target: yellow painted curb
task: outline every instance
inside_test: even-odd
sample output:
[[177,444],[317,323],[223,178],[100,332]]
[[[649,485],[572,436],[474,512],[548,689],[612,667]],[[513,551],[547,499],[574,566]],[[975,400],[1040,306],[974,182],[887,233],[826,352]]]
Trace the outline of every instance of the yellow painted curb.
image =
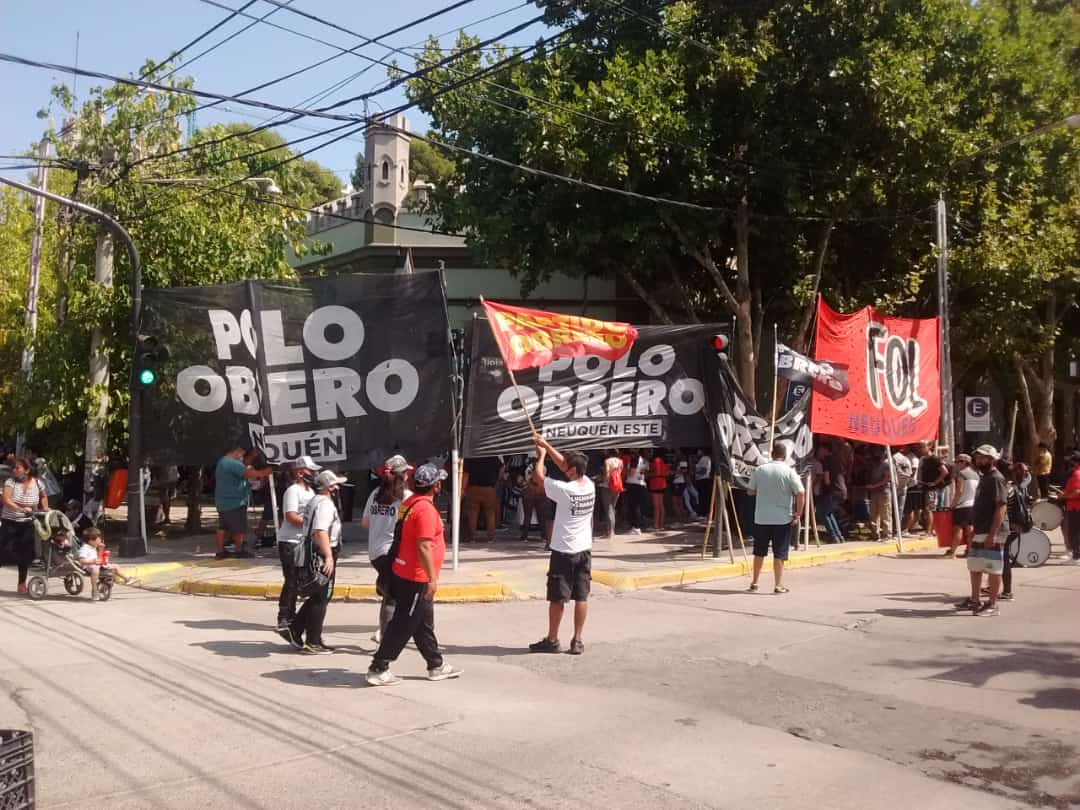
[[[752,568],[752,560],[738,560],[734,563],[727,563],[710,566],[640,574],[592,570],[592,580],[620,592],[631,591],[646,588],[689,584],[717,579],[748,575]],[[895,545],[888,545],[847,548],[837,546],[788,559],[786,569],[808,567],[893,554],[897,553]],[[938,548],[935,539],[905,541],[905,553]]]
[[[266,599],[278,599],[281,589],[281,584],[234,583],[230,582],[193,580],[182,580],[175,587],[176,592],[193,595],[250,597]],[[440,586],[435,601],[447,603],[459,603],[503,601],[515,598],[512,589],[500,582]],[[340,585],[335,587],[332,599],[336,601],[374,601],[378,599],[374,585]]]

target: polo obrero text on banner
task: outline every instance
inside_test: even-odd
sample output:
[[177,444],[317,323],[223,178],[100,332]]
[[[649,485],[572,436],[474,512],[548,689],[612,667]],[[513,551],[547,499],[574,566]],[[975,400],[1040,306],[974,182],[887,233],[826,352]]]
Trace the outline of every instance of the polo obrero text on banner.
[[639,332],[631,325],[494,303],[484,300],[483,304],[493,333],[509,370],[517,371],[546,365],[557,358],[591,355],[615,361],[627,354]]

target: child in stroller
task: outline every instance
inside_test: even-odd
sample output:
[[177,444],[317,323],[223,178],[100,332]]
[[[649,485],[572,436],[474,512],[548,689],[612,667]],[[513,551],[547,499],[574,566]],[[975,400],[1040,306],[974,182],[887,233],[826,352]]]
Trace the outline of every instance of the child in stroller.
[[108,564],[108,553],[105,547],[101,531],[94,526],[85,530],[83,534],[83,543],[78,547],[77,558],[80,565],[90,576],[91,580],[90,597],[92,601],[105,601],[111,593],[111,589],[113,581],[113,570]]
[[[104,601],[110,597],[115,574],[109,566],[100,564],[99,552],[103,549],[100,531],[93,528],[86,530],[88,543],[83,551],[76,537],[74,528],[66,515],[57,509],[34,514],[35,530],[42,545],[43,570],[33,574],[27,583],[28,595],[35,600],[44,599],[48,590],[48,579],[53,578],[62,579],[67,593],[78,596],[83,590],[85,576],[91,577],[92,587],[91,598]],[[91,531],[97,534],[95,539],[90,538]]]

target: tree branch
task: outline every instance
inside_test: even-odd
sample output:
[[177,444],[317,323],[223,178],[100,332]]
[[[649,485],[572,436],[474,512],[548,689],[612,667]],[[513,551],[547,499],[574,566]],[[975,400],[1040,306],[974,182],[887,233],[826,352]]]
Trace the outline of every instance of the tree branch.
[[818,250],[815,257],[814,274],[814,280],[809,301],[804,311],[802,318],[794,343],[795,351],[806,354],[808,347],[810,330],[813,318],[816,311],[818,293],[822,276],[824,263],[831,235],[835,225],[835,219],[830,219],[823,227],[819,240]]
[[618,272],[658,319],[665,324],[670,325],[674,324],[673,320],[664,308],[645,288],[635,276],[623,267],[619,267]]
[[668,212],[661,212],[661,217],[664,222],[672,231],[688,255],[696,261],[708,272],[721,295],[726,305],[733,314],[739,314],[739,303],[723,276],[712,257],[707,243],[702,251],[689,238],[681,227]]
[[695,311],[690,294],[686,288],[677,269],[677,262],[672,261],[669,256],[666,260],[668,265],[674,282],[680,294],[684,309],[689,320],[694,323],[699,323],[701,322]]

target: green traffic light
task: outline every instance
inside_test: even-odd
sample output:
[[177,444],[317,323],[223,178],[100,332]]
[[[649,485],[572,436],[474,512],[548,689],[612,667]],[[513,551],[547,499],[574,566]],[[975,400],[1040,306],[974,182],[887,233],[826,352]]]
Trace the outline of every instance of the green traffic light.
[[156,380],[156,373],[150,369],[144,369],[140,371],[138,379],[141,385],[148,386],[152,385]]

